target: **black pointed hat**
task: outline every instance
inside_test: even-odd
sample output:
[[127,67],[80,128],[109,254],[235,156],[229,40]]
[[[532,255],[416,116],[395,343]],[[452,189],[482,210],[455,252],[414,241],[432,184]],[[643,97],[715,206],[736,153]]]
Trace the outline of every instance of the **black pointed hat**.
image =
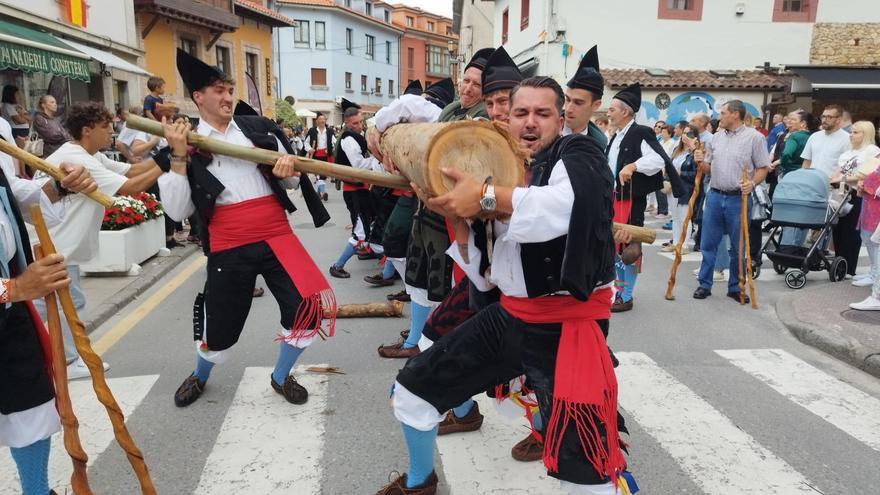
[[178,48],[176,59],[178,71],[189,95],[220,80],[226,79],[228,76],[221,70],[217,67],[209,65],[201,60]]
[[519,84],[523,77],[516,64],[503,47],[498,47],[488,59],[482,73],[482,94],[487,95],[495,91],[503,89],[510,89]]
[[239,100],[234,110],[233,114],[237,116],[247,115],[254,116],[258,116],[259,114],[256,110],[247,103],[242,100]]
[[618,99],[625,103],[632,108],[634,112],[638,112],[640,108],[642,99],[641,94],[641,85],[638,83],[628,86],[616,94],[613,98]]
[[451,78],[444,78],[432,84],[425,88],[424,93],[429,96],[438,100],[444,104],[444,106],[449,105],[454,99],[455,89]]
[[423,95],[423,88],[420,80],[417,79],[410,82],[405,89],[403,94]]
[[345,98],[341,98],[341,109],[344,114],[349,108],[352,108],[361,109],[361,106],[358,104],[350,101]]
[[485,67],[488,59],[494,51],[494,48],[485,48],[479,50],[475,52],[471,59],[465,67],[465,71],[471,67],[475,67],[482,71]]
[[592,92],[601,97],[604,92],[604,79],[601,74],[598,57],[597,46],[594,45],[583,57],[573,77],[568,81],[567,86],[574,89],[584,89]]

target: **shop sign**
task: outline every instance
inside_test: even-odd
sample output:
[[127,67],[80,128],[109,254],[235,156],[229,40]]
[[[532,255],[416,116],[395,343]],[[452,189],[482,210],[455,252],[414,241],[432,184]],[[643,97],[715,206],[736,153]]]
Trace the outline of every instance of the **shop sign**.
[[10,68],[30,72],[44,72],[87,82],[90,80],[88,60],[26,46],[0,41],[0,69]]

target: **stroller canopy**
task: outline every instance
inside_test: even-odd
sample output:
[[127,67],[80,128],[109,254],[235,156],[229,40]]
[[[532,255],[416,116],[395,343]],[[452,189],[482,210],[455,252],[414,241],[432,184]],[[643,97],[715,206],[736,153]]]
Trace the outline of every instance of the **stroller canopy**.
[[830,188],[828,176],[819,170],[811,169],[800,169],[785,174],[776,187],[773,198],[773,204],[772,221],[790,225],[809,226],[820,225],[825,221],[828,205]]

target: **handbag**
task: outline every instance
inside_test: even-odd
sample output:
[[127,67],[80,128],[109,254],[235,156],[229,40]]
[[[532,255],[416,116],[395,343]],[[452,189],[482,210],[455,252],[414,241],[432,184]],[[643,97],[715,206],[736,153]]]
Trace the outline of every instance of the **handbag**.
[[760,187],[755,187],[750,195],[751,209],[751,220],[756,221],[763,221],[769,219],[768,211],[771,205],[770,199],[764,188]]
[[23,149],[27,152],[38,157],[42,157],[44,150],[44,141],[34,129],[32,124],[31,125],[27,139],[24,144]]

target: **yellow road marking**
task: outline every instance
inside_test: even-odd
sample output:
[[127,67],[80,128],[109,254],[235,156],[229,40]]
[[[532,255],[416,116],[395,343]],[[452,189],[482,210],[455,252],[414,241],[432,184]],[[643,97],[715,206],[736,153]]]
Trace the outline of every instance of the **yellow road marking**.
[[120,321],[98,340],[93,345],[94,351],[100,355],[104,353],[119,341],[144,318],[186,281],[194,273],[205,265],[207,258],[203,256],[199,256],[182,270],[171,280],[163,286]]

